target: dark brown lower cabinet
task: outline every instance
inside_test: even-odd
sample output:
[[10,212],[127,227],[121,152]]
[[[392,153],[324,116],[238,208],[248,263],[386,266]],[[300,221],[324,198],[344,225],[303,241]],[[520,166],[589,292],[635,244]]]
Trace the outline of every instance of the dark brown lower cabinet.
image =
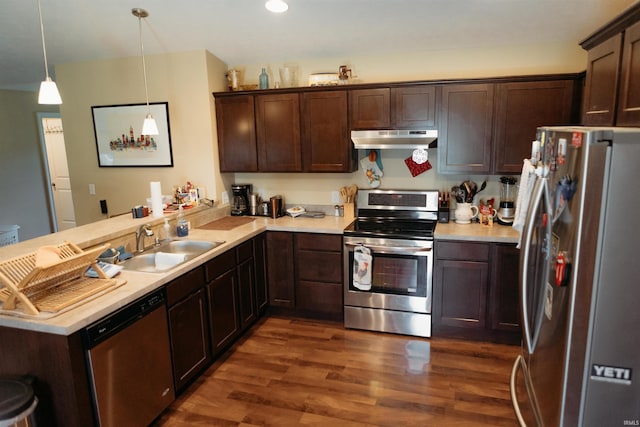
[[435,252],[435,275],[433,297],[433,311],[432,322],[433,336],[441,336],[511,343],[517,343],[520,336],[518,294],[518,269],[519,251],[513,245],[479,242],[437,241]]
[[268,274],[270,306],[272,312],[306,317],[339,320],[343,320],[342,259],[342,235],[311,233],[271,232],[267,233]]
[[343,320],[342,253],[342,235],[302,233],[295,233],[295,273],[296,313],[313,317],[330,318],[338,320]]
[[257,318],[257,310],[255,300],[256,289],[255,288],[255,270],[253,254],[253,241],[249,240],[236,247],[236,253],[237,265],[236,270],[238,285],[238,300],[240,319],[240,325],[241,329],[245,329],[253,323]]
[[259,317],[264,314],[268,307],[269,301],[267,274],[267,257],[266,236],[266,232],[254,237],[253,254],[255,270],[255,287],[256,291],[255,295],[257,316]]
[[194,269],[169,283],[166,288],[171,349],[174,371],[174,380],[175,388],[177,392],[199,373],[211,360],[211,352],[209,340],[209,330],[206,301],[204,270],[201,266]]
[[211,354],[209,342],[209,329],[207,313],[205,288],[201,288],[173,306],[169,308],[168,313],[172,355],[173,360],[175,388],[179,391],[183,387],[193,378],[197,376],[200,372],[211,360]]
[[269,303],[271,307],[295,308],[293,253],[293,234],[289,232],[269,231],[266,236],[267,242],[267,252]]
[[235,249],[231,249],[215,258],[205,264],[207,286],[211,341],[214,355],[218,355],[236,338],[240,331],[240,326],[238,304],[238,292],[236,274],[236,262]]

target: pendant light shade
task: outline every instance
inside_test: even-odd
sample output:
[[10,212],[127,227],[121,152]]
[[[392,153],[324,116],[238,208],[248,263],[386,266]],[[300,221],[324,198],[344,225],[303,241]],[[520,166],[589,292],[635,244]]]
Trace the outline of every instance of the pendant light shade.
[[288,10],[288,6],[287,3],[282,0],[268,0],[265,4],[266,9],[272,12],[277,13],[282,13]]
[[51,78],[47,76],[45,80],[41,82],[38,99],[38,103],[40,104],[57,105],[62,104],[62,100],[55,82]]
[[38,0],[38,6],[39,18],[43,51],[45,70],[45,80],[41,82],[38,100],[38,104],[52,104],[56,105],[63,104],[56,84],[50,77],[48,73],[48,64],[47,59],[42,16],[40,0]]
[[146,18],[149,14],[145,9],[135,8],[130,12],[139,19],[139,31],[140,45],[145,91],[146,101],[148,113],[143,123],[142,132],[143,135],[158,135],[159,133],[156,122],[150,111],[146,70],[146,68],[142,36],[142,18]]
[[142,133],[144,135],[158,135],[159,133],[157,126],[157,124],[155,120],[150,113],[146,116],[146,117],[143,124]]

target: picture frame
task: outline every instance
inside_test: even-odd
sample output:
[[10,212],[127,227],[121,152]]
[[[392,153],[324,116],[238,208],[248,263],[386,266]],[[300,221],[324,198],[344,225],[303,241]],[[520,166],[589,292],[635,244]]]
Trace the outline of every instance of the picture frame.
[[146,104],[135,104],[96,106],[91,106],[92,112],[97,154],[99,167],[173,167],[173,163],[168,106],[168,102],[149,103],[149,109],[157,124],[159,134],[152,136],[142,136],[141,133],[144,120],[148,113]]

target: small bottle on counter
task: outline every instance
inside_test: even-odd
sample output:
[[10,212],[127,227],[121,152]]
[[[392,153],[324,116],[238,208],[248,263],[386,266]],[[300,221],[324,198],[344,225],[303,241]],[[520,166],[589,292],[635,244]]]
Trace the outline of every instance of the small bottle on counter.
[[262,89],[268,89],[269,87],[269,78],[265,68],[262,68],[261,74],[259,76],[259,88]]
[[164,233],[164,239],[166,240],[170,240],[171,238],[171,229],[169,223],[168,218],[165,218],[164,221],[164,227],[163,225]]
[[177,237],[184,237],[188,236],[189,232],[188,222],[185,220],[182,206],[180,206],[179,211],[176,230]]

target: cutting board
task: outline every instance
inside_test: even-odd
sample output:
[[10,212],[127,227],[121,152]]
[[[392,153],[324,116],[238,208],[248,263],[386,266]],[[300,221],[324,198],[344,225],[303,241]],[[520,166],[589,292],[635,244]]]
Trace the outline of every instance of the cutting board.
[[196,228],[202,229],[213,230],[221,230],[225,231],[230,230],[243,225],[253,222],[255,219],[250,217],[242,216],[227,216],[229,217],[224,217],[200,226]]

